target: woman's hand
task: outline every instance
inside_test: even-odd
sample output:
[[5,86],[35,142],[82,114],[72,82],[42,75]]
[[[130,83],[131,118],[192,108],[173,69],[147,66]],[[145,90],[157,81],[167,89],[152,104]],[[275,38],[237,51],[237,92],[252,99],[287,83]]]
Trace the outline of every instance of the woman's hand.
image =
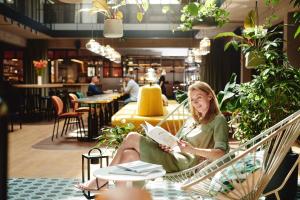
[[182,152],[189,153],[193,154],[194,150],[194,147],[189,143],[183,140],[179,140],[177,143],[181,151]]
[[164,151],[168,153],[172,152],[172,149],[168,146],[160,144],[159,143],[159,147]]

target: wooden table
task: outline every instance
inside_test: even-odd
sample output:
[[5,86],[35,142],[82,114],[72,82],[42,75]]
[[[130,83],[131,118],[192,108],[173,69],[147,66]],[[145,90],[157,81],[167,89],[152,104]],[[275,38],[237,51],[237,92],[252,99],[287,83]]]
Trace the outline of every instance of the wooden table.
[[[88,139],[92,139],[91,140],[99,135],[99,130],[103,125],[107,125],[111,119],[111,117],[116,109],[113,105],[116,105],[118,98],[119,98],[124,95],[121,93],[109,93],[111,94],[106,94],[96,95],[84,98],[80,98],[75,102],[80,103],[88,104],[90,108],[90,111],[88,117]],[[97,113],[97,105],[99,105],[99,113]],[[94,108],[96,112],[91,112],[93,107]]]
[[[179,104],[174,100],[169,100],[168,106],[164,107],[164,115],[160,116],[156,116],[146,117],[137,115],[137,102],[132,102],[126,105],[122,108],[116,113],[112,116],[112,125],[117,126],[115,125],[120,125],[125,122],[128,123],[133,123],[135,126],[136,130],[140,130],[140,124],[144,123],[146,121],[154,126],[157,124],[167,116],[167,114],[172,112]],[[173,134],[176,134],[177,130],[181,127],[186,118],[190,116],[190,115],[187,111],[186,114],[182,114],[174,115],[171,119],[167,119],[166,123],[165,123],[160,126],[167,130]]]

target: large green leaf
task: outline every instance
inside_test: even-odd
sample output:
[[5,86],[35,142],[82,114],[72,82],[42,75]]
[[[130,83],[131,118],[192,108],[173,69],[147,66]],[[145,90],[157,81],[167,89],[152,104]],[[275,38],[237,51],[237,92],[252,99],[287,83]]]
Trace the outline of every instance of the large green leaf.
[[143,15],[145,15],[141,12],[137,12],[137,19],[140,23],[143,19]]
[[231,46],[233,46],[236,51],[238,50],[239,46],[238,42],[234,40],[227,42],[224,47],[224,51],[225,51]]
[[294,39],[295,38],[300,34],[300,27],[299,25],[294,35]]
[[251,10],[246,17],[244,21],[244,27],[245,29],[250,28],[251,28],[255,27],[256,21],[256,12],[253,10]]
[[145,12],[149,9],[149,0],[142,0],[142,7]]
[[108,12],[109,12],[109,7],[107,3],[106,4],[106,0],[93,0],[92,3],[92,7],[93,7],[99,10],[99,11]]
[[188,5],[187,4],[187,9],[191,16],[197,16],[198,15],[198,11],[199,11],[198,7],[196,3],[192,3]]
[[241,39],[244,39],[242,37],[238,35],[233,32],[224,32],[217,34],[214,38],[216,39],[224,37],[233,37]]

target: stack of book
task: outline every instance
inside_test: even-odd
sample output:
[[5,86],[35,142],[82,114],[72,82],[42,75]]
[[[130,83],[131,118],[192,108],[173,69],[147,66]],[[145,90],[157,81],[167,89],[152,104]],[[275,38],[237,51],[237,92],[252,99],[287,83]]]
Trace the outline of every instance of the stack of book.
[[162,166],[163,165],[154,164],[141,161],[132,161],[134,162],[125,163],[117,165],[116,164],[116,168],[114,170],[110,171],[111,174],[126,175],[133,175],[142,176],[146,176],[152,173],[160,172],[164,170]]

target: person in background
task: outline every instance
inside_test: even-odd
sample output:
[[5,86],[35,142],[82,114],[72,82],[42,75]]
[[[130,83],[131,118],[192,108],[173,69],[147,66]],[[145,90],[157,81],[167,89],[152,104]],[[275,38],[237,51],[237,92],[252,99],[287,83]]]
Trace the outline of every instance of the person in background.
[[98,85],[100,81],[98,77],[99,76],[93,76],[89,85],[88,88],[87,96],[91,96],[96,95],[103,94],[102,90],[98,87]]
[[124,77],[123,89],[124,93],[129,94],[130,96],[129,98],[125,99],[125,101],[124,103],[126,104],[130,102],[136,102],[138,98],[139,89],[139,85],[134,81],[134,76],[131,74],[126,74]]
[[[157,143],[151,139],[134,132],[128,134],[119,148],[112,161],[110,164],[111,166],[123,163],[139,160],[150,163],[163,165],[162,166],[168,173],[181,171],[192,167],[198,164],[204,159],[211,160],[215,160],[221,157],[229,151],[228,136],[229,129],[225,118],[220,111],[215,93],[207,83],[199,81],[189,86],[188,93],[189,106],[191,114],[191,117],[186,122],[181,130],[176,136],[181,139],[177,142],[181,152],[174,151],[168,147]],[[75,185],[75,186],[81,190],[99,190],[107,184],[107,180],[97,178]]]
[[162,94],[166,96],[166,89],[165,84],[166,80],[165,82],[166,71],[161,69],[162,68],[158,68],[156,72],[157,73],[158,83],[161,88]]

